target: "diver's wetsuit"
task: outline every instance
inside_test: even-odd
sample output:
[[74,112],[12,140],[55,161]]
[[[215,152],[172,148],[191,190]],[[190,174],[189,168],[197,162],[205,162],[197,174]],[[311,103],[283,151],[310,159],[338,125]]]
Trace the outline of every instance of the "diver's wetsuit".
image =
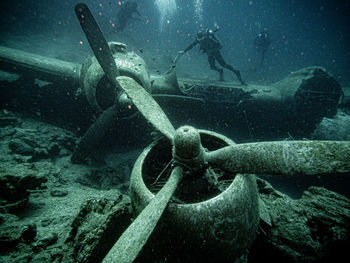
[[261,57],[259,65],[259,68],[261,68],[263,64],[265,57],[265,53],[270,45],[271,43],[271,39],[270,41],[269,35],[266,31],[262,31],[261,33],[260,31],[254,41],[255,48],[260,52],[261,52]]
[[267,50],[271,43],[271,41],[269,37],[269,34],[265,31],[261,32],[259,32],[256,37],[254,41],[254,44],[257,50],[263,52],[265,52]]
[[242,80],[241,76],[240,71],[235,69],[230,65],[226,63],[219,50],[222,46],[219,40],[215,36],[213,32],[209,30],[204,31],[206,32],[199,32],[195,41],[186,48],[184,52],[188,51],[198,44],[200,45],[200,49],[208,55],[208,61],[211,69],[219,72],[220,76],[219,80],[224,82],[223,73],[223,69],[218,68],[215,64],[215,59],[223,67],[233,72],[238,78],[242,85],[246,85],[244,81]]
[[137,3],[133,2],[130,3],[128,3],[122,4],[117,14],[117,23],[116,27],[118,31],[122,32],[125,28],[129,19],[139,20],[141,19],[133,17],[134,12],[135,13],[139,16],[141,16],[137,9]]

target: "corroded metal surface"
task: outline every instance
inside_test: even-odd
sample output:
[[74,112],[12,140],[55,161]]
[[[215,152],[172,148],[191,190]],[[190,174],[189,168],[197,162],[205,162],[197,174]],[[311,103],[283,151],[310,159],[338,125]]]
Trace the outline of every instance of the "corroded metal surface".
[[119,83],[127,94],[131,99],[135,105],[150,123],[161,132],[168,138],[172,140],[175,132],[174,128],[163,111],[157,103],[145,89],[137,82],[133,78],[121,76],[117,78]]
[[148,239],[163,213],[165,208],[173,194],[182,177],[182,168],[178,166],[173,169],[171,176],[168,181],[147,206],[138,216],[118,240],[116,244],[112,248],[104,259],[102,263],[112,263],[116,262],[121,263],[132,263],[138,255],[141,250],[146,243]]
[[[167,226],[167,230],[175,234],[181,242],[189,243],[194,245],[190,248],[199,253],[218,255],[218,259],[223,258],[232,258],[240,256],[251,245],[255,238],[259,222],[259,203],[256,183],[254,175],[236,175],[231,185],[222,193],[214,197],[202,202],[181,204],[172,202],[166,210],[162,220]],[[133,208],[137,214],[154,198],[154,194],[146,187],[143,177],[143,170],[145,165],[150,165],[145,163],[146,158],[157,144],[155,143],[146,148],[135,164],[132,174],[130,185],[130,191]],[[206,131],[206,136],[215,136],[215,133]],[[220,136],[220,139],[225,137]]]
[[214,163],[219,166],[232,172],[246,173],[271,174],[297,175],[343,173],[350,171],[350,142],[344,141],[284,141],[282,142],[266,142],[242,144],[231,146],[210,153],[205,157],[209,163]]
[[[100,113],[112,103],[116,101],[119,91],[115,91],[114,87],[102,79],[106,75],[95,57],[91,57],[86,60],[83,65],[82,77],[81,81],[83,94],[85,95],[90,105],[95,111]],[[132,78],[148,91],[150,91],[151,87],[149,75],[146,69],[146,64],[142,58],[133,52],[127,52],[126,46],[116,42],[110,42],[109,45],[113,53],[115,64],[117,65],[120,76],[127,76]],[[98,100],[98,92],[103,93],[107,93],[111,95],[104,101]]]
[[6,47],[0,46],[0,70],[11,72],[36,78],[50,82],[61,81],[69,81],[78,84],[79,80],[81,65],[74,63],[64,61],[35,54]]

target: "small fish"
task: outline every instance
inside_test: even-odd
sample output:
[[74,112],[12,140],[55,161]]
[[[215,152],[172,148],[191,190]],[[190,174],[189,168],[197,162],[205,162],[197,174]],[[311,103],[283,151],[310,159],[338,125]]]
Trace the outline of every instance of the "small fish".
[[139,52],[142,53],[143,53],[143,49],[139,49]]
[[160,74],[161,73],[160,70],[155,71]]
[[155,58],[151,59],[154,61],[157,59]]

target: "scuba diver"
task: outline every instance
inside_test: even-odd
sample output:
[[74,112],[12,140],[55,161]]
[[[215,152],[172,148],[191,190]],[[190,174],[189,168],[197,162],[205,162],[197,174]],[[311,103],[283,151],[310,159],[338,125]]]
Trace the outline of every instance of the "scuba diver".
[[265,52],[266,52],[271,43],[271,41],[268,32],[264,30],[258,33],[254,41],[254,44],[257,51],[262,53],[260,62],[258,68],[261,68],[263,64],[265,56]]
[[122,32],[125,28],[129,19],[131,19],[141,21],[141,19],[136,17],[133,17],[134,12],[135,13],[139,16],[141,16],[137,8],[138,7],[136,2],[132,2],[122,1],[124,2],[119,2],[120,8],[118,11],[117,16],[117,23],[116,27],[118,31]]
[[235,69],[230,65],[226,63],[220,52],[222,45],[219,41],[214,34],[218,29],[217,27],[214,31],[209,29],[203,30],[198,32],[196,40],[191,44],[183,51],[178,51],[179,55],[181,55],[188,51],[198,44],[200,45],[200,50],[208,55],[208,61],[211,69],[219,72],[220,75],[219,78],[220,81],[224,81],[223,74],[223,68],[218,68],[215,64],[215,60],[223,67],[231,71],[235,74],[242,85],[248,85],[242,80],[241,75],[239,70]]

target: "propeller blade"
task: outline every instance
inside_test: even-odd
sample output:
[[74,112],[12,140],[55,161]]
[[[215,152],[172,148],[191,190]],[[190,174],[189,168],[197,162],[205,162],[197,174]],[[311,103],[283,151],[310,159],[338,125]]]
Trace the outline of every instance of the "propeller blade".
[[299,175],[320,174],[341,173],[350,172],[350,141],[282,141],[280,142],[265,142],[241,144],[230,146],[208,153],[206,157],[206,161],[211,164],[218,166],[233,173],[277,174],[282,175]]
[[97,145],[110,128],[113,126],[119,114],[119,104],[114,104],[106,109],[89,128],[80,141],[75,151],[71,157],[72,163],[80,163],[89,155],[94,151]]
[[133,79],[129,77],[123,76],[118,76],[117,80],[122,89],[123,89],[138,109],[149,122],[164,135],[170,140],[172,141],[175,130],[173,126],[169,120],[166,115],[158,104],[146,90],[137,82]]
[[75,11],[81,26],[92,49],[101,67],[111,82],[117,87],[121,86],[139,110],[150,123],[172,141],[175,130],[165,114],[159,106],[147,92],[135,81],[130,78],[125,77],[116,79],[119,74],[114,58],[106,40],[105,39],[99,27],[87,5],[78,2],[75,7]]
[[102,263],[112,263],[116,262],[121,263],[133,263],[150,236],[158,222],[182,177],[182,169],[180,166],[176,166],[173,170],[167,182],[142,212],[138,216],[122,235],[115,244],[103,260]]
[[75,12],[86,37],[93,52],[104,72],[112,83],[116,86],[116,78],[119,74],[114,58],[108,44],[101,31],[88,6],[83,3],[79,3],[75,5]]

